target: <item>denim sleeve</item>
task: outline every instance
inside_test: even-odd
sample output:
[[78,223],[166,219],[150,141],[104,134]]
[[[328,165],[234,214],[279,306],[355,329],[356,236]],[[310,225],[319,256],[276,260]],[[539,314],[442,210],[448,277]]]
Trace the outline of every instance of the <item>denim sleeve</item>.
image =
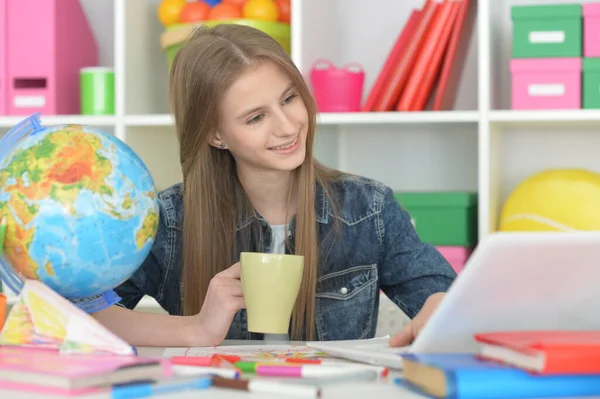
[[82,310],[90,314],[94,313],[107,308],[118,303],[121,299],[113,289],[104,293],[89,297],[81,298],[69,298],[70,301]]
[[130,309],[134,309],[145,294],[158,300],[158,295],[163,279],[163,271],[159,264],[152,250],[140,268],[126,281],[115,289],[116,293],[121,297],[120,305]]
[[456,276],[455,271],[435,247],[420,240],[408,214],[400,205],[395,198],[393,192],[390,188],[386,188],[383,194],[381,213],[379,224],[382,247],[380,274],[380,284],[382,291],[412,319],[420,310],[427,298],[434,293],[446,292]]

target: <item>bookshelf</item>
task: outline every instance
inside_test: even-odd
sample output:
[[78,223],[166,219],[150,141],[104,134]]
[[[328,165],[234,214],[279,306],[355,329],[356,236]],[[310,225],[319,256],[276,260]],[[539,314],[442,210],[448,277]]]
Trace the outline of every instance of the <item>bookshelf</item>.
[[[462,190],[477,191],[479,198],[478,230],[480,239],[495,230],[498,215],[507,196],[522,179],[545,168],[575,166],[600,171],[596,149],[600,147],[600,110],[550,111],[510,111],[510,77],[508,70],[511,34],[510,6],[516,4],[586,3],[570,0],[480,0],[454,110],[437,112],[337,113],[320,114],[316,147],[316,156],[327,165],[380,180],[397,190]],[[64,116],[42,116],[45,124],[84,123],[104,128],[130,144],[148,165],[160,190],[180,180],[177,144],[167,104],[167,75],[166,58],[158,42],[162,28],[156,17],[157,0],[81,0],[99,44],[101,65],[114,67],[116,76],[116,114],[106,117]],[[292,59],[307,76],[313,61],[323,57],[338,65],[353,62],[361,63],[366,71],[365,98],[380,68],[412,9],[422,7],[424,0],[379,0],[372,2],[361,0],[292,0]],[[0,134],[22,118],[0,116]],[[151,309],[153,300],[141,304]]]

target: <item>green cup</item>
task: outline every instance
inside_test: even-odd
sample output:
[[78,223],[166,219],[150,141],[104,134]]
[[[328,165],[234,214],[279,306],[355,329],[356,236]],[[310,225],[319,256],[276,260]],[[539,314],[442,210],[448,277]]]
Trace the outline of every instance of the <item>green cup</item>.
[[80,111],[82,115],[115,115],[114,76],[114,69],[107,67],[88,67],[80,69]]

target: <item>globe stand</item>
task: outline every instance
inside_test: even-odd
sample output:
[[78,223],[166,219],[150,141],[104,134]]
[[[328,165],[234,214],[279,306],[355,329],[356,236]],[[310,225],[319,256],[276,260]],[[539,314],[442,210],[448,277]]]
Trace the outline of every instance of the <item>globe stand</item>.
[[[44,128],[41,124],[41,113],[36,113],[21,121],[8,131],[0,140],[0,159],[6,159],[10,150],[16,143],[25,138],[43,130]],[[19,294],[23,288],[24,280],[19,276],[14,273],[7,263],[3,253],[4,243],[4,238],[6,231],[6,225],[3,218],[0,235],[1,235],[0,247],[0,279],[14,294]],[[5,166],[0,164],[0,168]]]
[[3,207],[0,219],[5,219],[7,228],[4,243],[4,255],[0,254],[0,277],[8,289],[19,295],[30,280],[38,280],[68,300],[83,299],[86,311],[93,312],[119,301],[113,290],[126,281],[137,271],[149,254],[157,234],[159,218],[159,204],[155,185],[149,170],[135,151],[113,134],[85,125],[68,123],[42,127],[40,114],[36,113],[19,122],[0,140],[0,170],[2,174],[0,197]]

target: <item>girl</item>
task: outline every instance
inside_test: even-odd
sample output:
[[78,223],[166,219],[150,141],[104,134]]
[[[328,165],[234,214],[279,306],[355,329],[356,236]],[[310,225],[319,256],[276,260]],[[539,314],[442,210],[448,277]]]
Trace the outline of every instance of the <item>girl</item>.
[[[198,346],[217,345],[225,339],[263,339],[262,334],[248,333],[240,279],[239,254],[244,251],[302,254],[305,259],[303,280],[292,317],[289,340],[328,340],[369,338],[374,336],[381,288],[413,321],[391,341],[392,346],[409,344],[437,305],[455,277],[453,270],[435,248],[419,240],[408,215],[398,204],[391,189],[376,181],[328,169],[312,158],[316,127],[316,107],[302,76],[284,50],[269,36],[256,29],[237,25],[222,25],[214,28],[199,28],[177,54],[172,65],[170,86],[184,182],[159,193],[160,218],[157,236],[150,255],[137,272],[113,292],[76,302],[119,336],[137,346]],[[152,296],[170,315],[149,314],[132,310],[144,295]]]

